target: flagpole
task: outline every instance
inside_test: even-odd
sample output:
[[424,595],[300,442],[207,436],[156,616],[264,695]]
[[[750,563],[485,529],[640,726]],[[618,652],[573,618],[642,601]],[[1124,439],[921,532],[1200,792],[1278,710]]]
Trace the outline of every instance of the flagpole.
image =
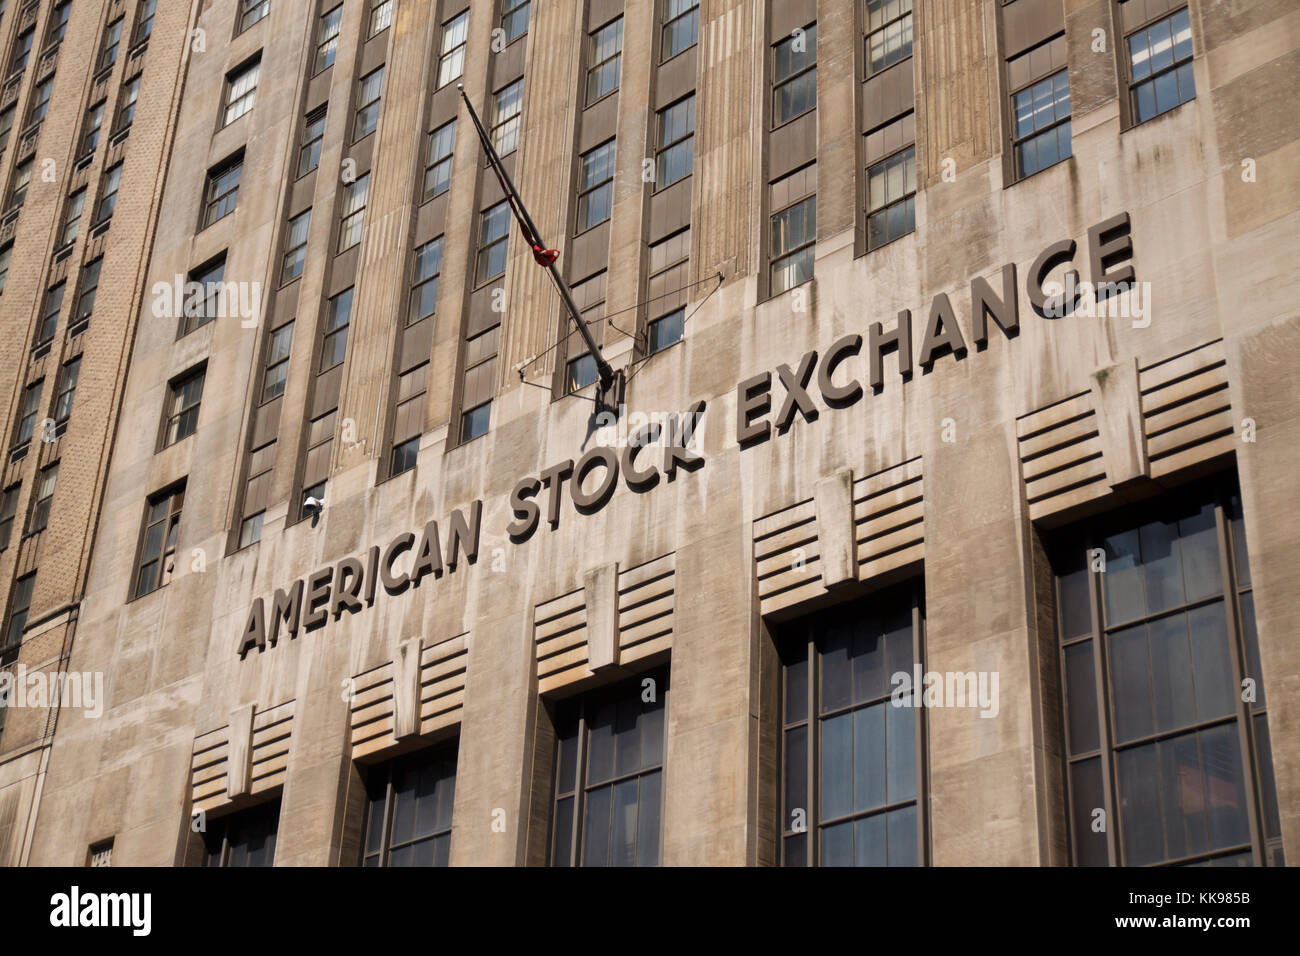
[[457,87],[468,110],[483,149],[507,196],[526,240],[531,244],[534,258],[538,263],[546,266],[588,349],[594,358],[600,379],[600,389],[603,394],[609,394],[619,376],[605,359],[586,322],[582,317],[570,290],[556,267],[554,250],[547,249],[541,238],[497,152],[466,94],[462,82]]

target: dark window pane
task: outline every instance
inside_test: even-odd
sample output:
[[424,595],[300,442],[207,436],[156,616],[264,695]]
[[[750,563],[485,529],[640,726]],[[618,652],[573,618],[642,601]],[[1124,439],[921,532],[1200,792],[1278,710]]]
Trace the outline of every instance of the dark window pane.
[[1146,524],[1139,529],[1140,552],[1145,588],[1147,613],[1152,613],[1185,603],[1182,585],[1180,564],[1175,544],[1176,524],[1157,521]]
[[861,702],[878,698],[887,692],[886,675],[885,644],[882,636],[874,627],[869,630],[858,628],[852,639],[853,701]]
[[1072,832],[1074,840],[1075,864],[1081,866],[1105,866],[1109,862],[1105,831],[1093,830],[1094,819],[1102,819],[1095,814],[1097,810],[1104,810],[1104,804],[1101,758],[1095,757],[1070,765],[1070,775],[1073,788],[1072,819]]
[[1142,865],[1163,859],[1163,843],[1158,764],[1155,743],[1119,752],[1116,759],[1120,820],[1126,863],[1130,865]]
[[888,866],[914,866],[918,865],[917,840],[917,809],[915,804],[892,811],[888,815]]
[[834,629],[825,640],[821,648],[821,701],[820,712],[824,713],[848,705],[851,699],[851,679],[852,673],[849,666],[849,647],[850,635],[846,629]]
[[916,709],[896,707],[889,703],[879,705],[886,710],[887,744],[887,802],[892,803],[916,797]]
[[821,854],[820,865],[825,866],[852,866],[854,861],[853,848],[853,833],[854,823],[850,821],[823,829],[821,837]]
[[820,777],[821,799],[821,819],[831,819],[846,814],[851,810],[852,755],[853,734],[851,714],[845,714],[821,722],[821,773]]
[[784,845],[783,865],[789,867],[802,867],[806,865],[807,833],[801,833],[784,838]]
[[[854,711],[852,724],[853,744],[853,811],[872,810],[884,804],[886,797],[886,749],[885,732],[886,710],[892,706],[887,701]],[[829,736],[831,725],[844,717],[825,722],[824,742]],[[837,815],[827,811],[827,817]]]
[[806,823],[808,816],[807,783],[808,772],[807,727],[802,726],[786,732],[784,757],[785,777],[785,817],[782,822],[783,829],[790,829],[795,822],[794,815],[795,810],[803,810],[802,817]]
[[1080,566],[1058,577],[1060,601],[1059,619],[1062,639],[1090,634],[1092,628],[1092,611],[1089,593],[1089,570],[1082,560],[1084,552],[1079,548]]
[[854,866],[887,866],[889,861],[887,831],[887,814],[877,814],[856,821],[854,825]]
[[1151,663],[1152,701],[1156,731],[1167,731],[1187,726],[1195,721],[1196,711],[1186,617],[1180,614],[1152,621],[1149,627],[1149,651]]
[[1234,495],[1229,500],[1227,509],[1230,521],[1233,552],[1238,586],[1248,586],[1251,582],[1249,561],[1245,538],[1244,522],[1241,510],[1240,496]]
[[614,737],[614,722],[616,709],[614,703],[608,703],[599,707],[594,718],[590,723],[588,742],[588,762],[587,783],[593,785],[606,781],[613,775],[615,742]]
[[1142,615],[1145,608],[1142,586],[1142,570],[1139,565],[1138,531],[1132,530],[1109,536],[1104,543],[1105,572],[1101,578],[1105,594],[1106,624],[1111,626],[1131,620]]
[[1202,731],[1200,735],[1201,760],[1205,783],[1205,802],[1208,809],[1209,839],[1211,848],[1218,848],[1250,842],[1250,837],[1242,759],[1236,723],[1232,722]]
[[1097,717],[1096,681],[1092,641],[1088,640],[1069,646],[1064,650],[1067,708],[1067,723],[1070,755],[1094,751],[1099,745],[1099,733]]
[[641,755],[640,768],[645,768],[663,763],[664,717],[664,703],[662,695],[657,693],[657,698],[655,702],[642,705],[638,719],[638,729],[641,744],[640,751]]
[[1196,718],[1203,721],[1231,715],[1234,711],[1236,699],[1224,607],[1220,602],[1189,612],[1187,616],[1196,693]]
[[1153,731],[1150,687],[1151,677],[1145,626],[1140,625],[1111,635],[1109,641],[1109,664],[1111,691],[1111,701],[1115,718],[1115,737],[1120,743],[1147,735]]
[[793,657],[787,658],[785,669],[785,707],[784,719],[787,724],[807,718],[808,671],[807,650],[807,642],[799,641]]
[[1280,836],[1280,819],[1273,764],[1271,753],[1271,743],[1267,717],[1263,715],[1257,715],[1254,720],[1255,744],[1261,801],[1263,805],[1263,823],[1266,839]]
[[641,767],[640,741],[637,726],[637,717],[641,707],[639,697],[633,696],[625,696],[619,700],[617,705],[615,729],[615,761],[614,776],[622,776],[637,770]]
[[1178,524],[1185,600],[1189,602],[1221,593],[1222,587],[1214,505],[1206,504],[1195,514],[1181,519]]
[[659,862],[661,795],[662,776],[659,771],[640,777],[639,805],[638,809],[636,866],[657,866]]
[[582,866],[608,866],[610,834],[609,836],[612,791],[611,787],[604,787],[588,793],[584,813]]
[[557,802],[555,814],[554,843],[551,862],[553,866],[568,867],[571,861],[570,855],[572,842],[574,801],[574,797],[567,797]]
[[635,864],[636,852],[638,779],[634,778],[615,785],[613,789],[613,831],[610,849],[610,864],[614,866],[631,866]]
[[1241,622],[1246,654],[1246,676],[1254,681],[1254,699],[1251,709],[1261,709],[1266,706],[1262,666],[1260,661],[1257,630],[1253,602],[1253,592],[1246,592],[1240,596],[1239,607],[1240,605]]

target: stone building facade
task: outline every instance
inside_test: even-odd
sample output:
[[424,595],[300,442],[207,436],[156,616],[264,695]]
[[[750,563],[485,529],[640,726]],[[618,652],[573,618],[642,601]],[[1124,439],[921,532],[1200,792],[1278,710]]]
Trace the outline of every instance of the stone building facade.
[[[116,285],[130,367],[103,378],[102,493],[70,496],[86,578],[63,598],[38,593],[28,620],[64,601],[77,623],[65,670],[104,678],[103,714],[64,705],[50,734],[0,738],[0,792],[13,811],[7,861],[40,864],[327,864],[1279,864],[1300,853],[1300,661],[1293,644],[1300,380],[1285,357],[1300,345],[1294,264],[1300,197],[1294,112],[1300,12],[1283,0],[1245,5],[1199,0],[499,0],[206,1],[168,11],[174,93],[141,98],[160,118],[155,166],[123,184],[140,207],[137,274]],[[625,380],[621,414],[599,410],[591,356],[519,231],[473,131],[464,86],[602,349]],[[22,306],[32,322],[42,281],[33,255]]]

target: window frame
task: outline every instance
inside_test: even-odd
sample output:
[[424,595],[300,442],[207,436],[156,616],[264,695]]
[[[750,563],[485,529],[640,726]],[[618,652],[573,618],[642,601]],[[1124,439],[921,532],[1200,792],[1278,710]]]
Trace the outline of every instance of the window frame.
[[[577,156],[577,192],[575,212],[575,231],[573,235],[578,236],[612,219],[613,201],[613,186],[616,172],[617,152],[616,137],[611,137]],[[609,158],[605,168],[607,172],[606,177],[592,183],[586,181],[588,156],[599,161],[597,154],[609,150]],[[602,217],[591,222],[590,217],[592,198],[602,191],[607,197],[604,202],[605,211]],[[584,211],[587,215],[584,221]]]
[[[1241,598],[1253,590],[1253,579],[1242,583],[1241,567],[1249,568],[1248,555],[1240,552],[1233,523],[1245,517],[1232,515],[1234,497],[1239,510],[1243,507],[1235,474],[1227,473],[1189,485],[1158,498],[1154,514],[1150,504],[1122,506],[1093,520],[1059,529],[1051,550],[1058,556],[1072,542],[1088,556],[1081,568],[1087,579],[1088,630],[1067,636],[1063,607],[1062,579],[1072,572],[1058,573],[1056,559],[1049,568],[1054,608],[1053,636],[1056,642],[1062,780],[1070,864],[1081,866],[1075,830],[1076,803],[1074,765],[1099,760],[1103,806],[1109,824],[1104,831],[1108,866],[1143,865],[1165,867],[1202,863],[1248,851],[1255,866],[1265,865],[1270,853],[1281,848],[1281,837],[1268,837],[1263,819],[1263,785],[1255,726],[1258,717],[1268,718],[1268,706],[1245,702],[1241,693],[1249,654]],[[1227,726],[1235,728],[1249,842],[1210,849],[1148,863],[1128,864],[1119,780],[1118,754],[1155,743],[1183,738]],[[1117,634],[1216,605],[1223,607],[1225,651],[1231,662],[1233,711],[1230,716],[1195,717],[1173,728],[1155,729],[1120,742],[1116,733],[1115,693],[1111,673],[1111,639]],[[1137,615],[1110,624],[1103,585],[1105,572],[1093,568],[1091,555],[1114,535],[1137,533],[1147,524],[1186,515],[1198,504],[1213,510],[1218,592],[1153,610],[1145,605]],[[1066,659],[1067,648],[1089,644],[1094,698],[1090,703],[1097,723],[1097,746],[1076,752],[1070,737],[1070,701]],[[1256,682],[1261,700],[1264,674],[1260,673]],[[1145,557],[1134,568],[1145,568]]]
[[[618,93],[621,87],[621,61],[624,37],[624,14],[620,13],[602,25],[588,32],[587,37],[587,60],[588,64],[584,88],[585,106],[589,107],[609,96]],[[617,26],[616,52],[597,62],[594,58],[599,54],[600,43],[599,36],[611,28]],[[612,88],[592,96],[592,78],[598,78],[611,63],[616,64],[614,70],[615,78]]]
[[[806,39],[811,32],[813,46],[811,60],[784,77],[778,77],[778,48],[786,44],[792,44],[795,37],[787,36],[770,46],[771,66],[771,129],[774,131],[804,116],[817,108],[817,84],[816,75],[818,62],[817,43],[817,28],[818,24],[815,20],[801,28]],[[803,109],[782,118],[778,118],[779,91],[800,81],[809,73],[813,73],[811,102]]]
[[322,73],[334,65],[339,37],[341,33],[341,21],[344,4],[340,3],[330,9],[322,12],[318,19],[316,51],[313,61],[313,77]]
[[[311,111],[304,117],[303,140],[298,153],[298,160],[295,179],[300,179],[318,169],[328,111],[328,103]],[[313,127],[318,121],[321,127],[318,133],[309,136]],[[310,165],[304,170],[304,157],[311,155]]]
[[[469,9],[467,8],[441,24],[440,51],[437,64],[437,90],[464,76],[464,61],[468,40],[468,27]],[[456,36],[452,26],[463,20],[463,36],[458,43],[453,43],[449,48],[447,44],[449,38],[454,40]],[[452,67],[456,72],[443,78],[445,63],[459,63]]]
[[[673,0],[664,0],[662,20],[658,33],[659,45],[659,65],[664,64],[698,45],[699,39],[699,0],[685,0],[690,6],[669,17],[669,4]],[[670,32],[674,32],[676,25],[689,17],[694,19],[693,41],[670,53],[668,42]]]
[[[1059,146],[1059,131],[1062,126],[1070,126],[1072,121],[1072,104],[1067,67],[1062,67],[1009,91],[1009,100],[1013,182],[1019,182],[1069,159],[1073,156],[1072,129],[1068,132],[1070,151],[1062,157]],[[1033,89],[1045,82],[1051,82],[1053,92],[1053,120],[1041,129],[1034,129],[1022,136],[1017,136],[1017,115],[1016,98],[1027,93],[1033,100]],[[1022,148],[1031,142],[1035,143],[1049,132],[1057,135],[1058,157],[1054,162],[1044,166],[1038,166],[1032,173],[1024,173]],[[1055,83],[1056,77],[1065,75],[1066,115],[1062,118],[1056,118]]]
[[[310,236],[310,230],[312,207],[309,207],[287,220],[285,231],[285,249],[281,259],[281,267],[278,284],[282,287],[301,278],[305,268],[306,250]],[[293,246],[295,226],[305,218],[302,230],[301,242]],[[289,274],[291,267],[296,270]]]
[[[258,405],[264,405],[282,396],[287,383],[288,367],[292,354],[292,349],[296,319],[291,319],[268,331],[267,348],[262,364],[262,374],[260,395]],[[272,395],[268,395],[268,385],[272,372],[278,369],[283,366],[285,371],[284,377],[278,380],[278,390]],[[276,357],[276,340],[278,335],[287,331],[288,342],[281,357]]]
[[[870,0],[863,0],[863,37],[862,41],[863,59],[863,80],[880,75],[891,68],[912,58],[915,51],[915,37],[914,0],[900,0],[907,3],[907,10],[884,22],[874,29],[870,29]],[[891,62],[886,62],[878,68],[872,69],[871,52],[871,41],[873,36],[884,33],[897,24],[910,19],[908,26],[910,34],[906,52]]]
[[[457,117],[453,118],[427,134],[427,146],[421,205],[449,191],[458,124]],[[439,188],[430,189],[430,179],[440,167],[446,165],[447,173]],[[450,131],[450,144],[444,154],[435,155],[435,147],[441,142],[440,135]]]
[[360,244],[364,236],[365,214],[368,204],[370,170],[355,178],[353,182],[346,184],[342,191],[338,235],[335,254],[341,254]]
[[70,335],[85,330],[93,311],[102,272],[103,254],[101,253],[83,265],[79,276],[74,309],[70,318],[69,329]]
[[[231,832],[232,824],[247,826],[253,825],[264,825],[269,818],[274,817],[275,825],[267,835],[271,842],[270,856],[266,866],[273,866],[278,840],[282,800],[278,797],[273,800],[244,809],[212,821],[207,832],[203,834],[203,847],[202,866],[208,868],[232,868],[230,861],[232,848]],[[213,851],[212,842],[218,842],[217,850]]]
[[[598,687],[554,704],[555,740],[553,750],[553,770],[549,798],[549,822],[547,836],[547,866],[582,867],[583,837],[587,815],[589,794],[595,790],[613,790],[618,784],[655,774],[659,775],[658,842],[653,866],[662,866],[669,773],[668,754],[668,734],[671,700],[670,690],[671,672],[669,665],[663,664],[607,686]],[[589,783],[590,723],[602,705],[640,696],[643,682],[648,679],[654,681],[662,722],[661,750],[657,763],[639,766],[621,774],[612,766],[610,776],[594,784]],[[562,749],[565,738],[562,732],[562,723],[568,715],[565,710],[576,710],[576,747],[573,789],[561,790]],[[559,808],[563,800],[573,800],[567,863],[557,863]],[[640,818],[641,799],[638,787],[638,829]],[[592,865],[606,866],[611,864],[607,861]]]
[[[234,214],[237,208],[238,193],[242,180],[242,173],[244,162],[244,154],[242,150],[209,169],[206,178],[201,212],[200,231],[204,230]],[[233,185],[226,179],[234,173]],[[212,213],[226,209],[214,217]],[[224,182],[229,188],[223,188]]]
[[[810,281],[815,277],[815,249],[817,241],[817,192],[813,191],[772,212],[768,217],[769,233],[768,291],[771,297],[781,295]],[[806,235],[801,243],[792,247],[778,251],[775,244],[775,233],[777,218],[791,214],[797,207],[812,202],[812,227],[810,237]],[[778,269],[809,249],[814,249],[808,275],[800,281],[785,286],[777,291],[775,287],[775,279]]]
[[[353,134],[352,143],[356,143],[377,131],[380,116],[386,72],[386,64],[381,64],[357,80],[357,105],[354,112]],[[367,84],[374,80],[376,89],[372,98],[363,101],[362,97],[367,95]]]
[[[235,35],[240,35],[264,19],[269,14],[270,0],[241,0],[237,13]],[[258,12],[257,16],[252,21],[248,19],[249,13]]]
[[[864,239],[867,253],[874,252],[916,232],[915,205],[916,198],[919,193],[919,175],[915,173],[916,159],[916,142],[912,141],[880,157],[865,167],[863,185],[865,204],[865,213],[863,221]],[[879,166],[883,166],[891,160],[904,154],[909,150],[913,151],[912,162],[914,167],[914,187],[910,192],[906,190],[906,173],[904,173],[904,192],[902,196],[892,201],[887,200],[880,207],[873,209],[871,205],[870,190],[871,170]],[[886,212],[891,208],[905,202],[912,200],[912,227],[896,236],[891,236],[883,242],[874,245],[871,243],[870,224],[871,217],[877,213]],[[885,125],[901,120],[908,114],[904,113],[888,121]],[[864,135],[870,135],[873,130]]]
[[[432,766],[441,772],[450,764],[450,799],[454,805],[456,780],[459,767],[459,736],[451,740],[433,744],[367,768],[365,783],[365,805],[362,817],[358,864],[362,867],[389,868],[391,852],[425,842],[435,842],[441,837],[447,837],[447,852],[450,859],[451,840],[454,835],[454,810],[449,813],[447,827],[439,827],[394,847],[392,842],[395,807],[394,777],[399,773],[419,772]],[[382,786],[384,790],[378,849],[372,851],[368,845],[376,799],[373,792]],[[446,778],[440,776],[438,783],[443,783]]]
[[[786,661],[780,652],[777,715],[777,866],[821,866],[821,855],[821,766],[822,751],[820,722],[828,716],[850,713],[890,701],[895,691],[864,700],[854,700],[828,711],[822,711],[822,653],[818,643],[827,631],[818,631],[818,625],[828,617],[845,613],[857,603],[882,597],[896,598],[902,606],[904,594],[910,604],[912,643],[911,665],[924,671],[927,650],[924,577],[917,575],[880,592],[848,601],[788,621],[778,634],[778,651],[805,645],[807,698],[802,719],[786,720],[786,705],[789,690]],[[865,819],[915,805],[917,814],[917,867],[931,864],[930,850],[928,728],[926,709],[914,703],[910,710],[915,714],[914,753],[916,772],[915,795],[909,799],[885,803],[834,818],[833,824]],[[786,734],[806,726],[806,807],[789,807],[787,800],[788,749],[785,744]],[[787,840],[802,835],[804,839],[804,860],[800,863],[787,858]],[[797,831],[790,826],[793,810],[805,810],[805,830]],[[912,695],[921,693],[922,688],[912,687]]]
[[[655,177],[653,183],[652,193],[657,193],[667,189],[691,177],[694,170],[694,134],[696,130],[695,101],[696,92],[692,91],[656,111],[655,164]],[[680,148],[689,141],[689,160],[687,170],[680,176],[668,182],[660,183],[661,156],[665,156]],[[674,110],[689,101],[689,126],[686,132],[666,143],[664,142],[667,116]]]
[[[479,289],[505,276],[508,266],[510,226],[512,215],[507,201],[503,200],[479,212],[479,232],[476,244],[474,282],[474,290]],[[495,249],[503,244],[506,248],[501,254],[501,267],[499,271],[485,276],[481,274],[485,257],[489,263]],[[485,233],[490,216],[499,212],[504,225],[500,235],[487,241]]]
[[[170,447],[194,435],[197,431],[197,420],[200,413],[206,380],[206,361],[173,378],[168,383],[158,446],[159,451]],[[197,394],[191,395],[187,388],[198,380]],[[187,426],[189,431],[181,432]]]
[[[491,125],[488,131],[490,140],[498,155],[503,158],[512,154],[518,149],[522,130],[522,109],[524,94],[524,78],[520,76],[492,93]],[[503,116],[502,96],[517,88],[517,94],[514,98],[515,107],[514,112]],[[503,137],[512,135],[513,141],[508,150],[504,149]]]
[[57,482],[60,462],[56,461],[41,469],[37,473],[27,520],[24,538],[39,534],[47,529],[53,497],[57,489]]
[[[325,300],[325,318],[321,325],[321,348],[318,375],[344,364],[347,356],[347,342],[349,333],[355,286],[350,286]],[[343,340],[342,353],[338,360],[325,365],[327,357],[337,351],[332,343],[340,338]],[[339,313],[337,303],[343,302],[346,295],[346,316],[344,321],[335,324]]]
[[[260,79],[262,60],[261,50],[225,74],[221,118],[218,129],[224,129],[252,111],[255,106]],[[241,85],[246,83],[251,73],[251,84],[237,93]],[[241,107],[239,111],[232,116],[231,111]]]
[[[1192,28],[1189,3],[1177,9],[1167,11],[1124,33],[1122,39],[1121,62],[1126,93],[1124,100],[1127,111],[1128,129],[1135,128],[1170,112],[1187,103],[1197,99],[1193,66],[1196,54],[1195,32]],[[1135,79],[1131,40],[1139,34],[1146,34],[1147,43],[1146,50],[1149,58],[1151,47],[1149,30],[1166,21],[1170,21],[1171,64],[1156,71],[1150,71],[1140,79]],[[1179,98],[1177,103],[1163,110],[1158,110],[1144,119],[1138,117],[1137,99],[1139,87],[1151,87],[1153,92],[1158,79],[1170,73],[1174,74],[1175,87]],[[1177,59],[1177,45],[1174,39],[1174,19],[1180,14],[1187,14],[1189,54],[1182,60]],[[1187,99],[1182,98],[1181,85],[1178,81],[1178,75],[1184,65],[1188,66],[1192,79],[1192,93]]]
[[[501,0],[501,12],[499,24],[505,37],[505,45],[508,46],[527,35],[531,22],[531,0]],[[522,28],[512,35],[515,20],[522,14],[523,22]]]
[[78,355],[61,364],[57,379],[54,400],[52,407],[52,416],[57,427],[66,423],[70,418],[79,378],[82,355]]
[[[186,485],[183,480],[149,496],[146,501],[131,579],[130,596],[127,603],[147,596],[167,586],[172,578],[174,567],[170,570],[165,567],[168,556],[174,558],[179,548],[179,525],[183,513]],[[159,525],[163,527],[157,555],[146,554],[145,550],[149,529]],[[152,587],[144,591],[140,590],[144,569],[151,564],[156,564],[158,572]],[[168,509],[161,517],[151,522],[150,515],[154,508],[166,501]]]

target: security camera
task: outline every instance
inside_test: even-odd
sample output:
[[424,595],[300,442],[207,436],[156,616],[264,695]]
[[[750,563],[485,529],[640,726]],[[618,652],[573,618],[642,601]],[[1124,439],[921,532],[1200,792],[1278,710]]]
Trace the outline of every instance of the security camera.
[[310,495],[305,498],[303,505],[303,512],[314,516],[320,513],[323,507],[323,500]]

